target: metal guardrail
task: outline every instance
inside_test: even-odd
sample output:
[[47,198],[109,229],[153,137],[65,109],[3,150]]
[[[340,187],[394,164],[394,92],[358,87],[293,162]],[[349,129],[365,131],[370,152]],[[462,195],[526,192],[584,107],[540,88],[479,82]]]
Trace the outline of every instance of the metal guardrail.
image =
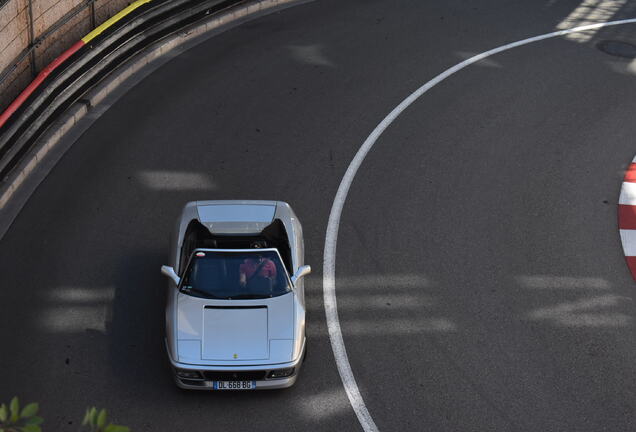
[[166,0],[148,4],[148,8],[124,21],[115,28],[89,44],[81,54],[47,79],[42,88],[28,98],[26,103],[0,131],[0,182],[5,181],[12,170],[29,151],[37,139],[55,119],[60,114],[117,66],[133,56],[145,47],[182,28],[214,13],[243,2],[244,0]]
[[[11,63],[5,70],[0,73],[0,86],[8,78],[27,57],[32,56],[36,48],[43,42],[59,30],[79,14],[88,8],[91,8],[91,28],[95,28],[95,19],[94,4],[96,0],[86,0],[72,9],[63,16],[38,37],[33,39],[28,45]],[[35,60],[32,58],[31,65],[32,72],[35,72]],[[0,1],[0,8],[11,0],[4,0],[4,2]],[[28,0],[29,4],[26,8],[31,9],[30,3],[33,0]],[[30,24],[32,27],[32,18],[30,18]],[[31,28],[30,33],[34,33]]]
[[[62,32],[70,30],[73,24],[82,24],[91,29],[95,28],[98,20],[96,10],[101,9],[96,3],[101,2],[101,8],[107,7],[117,0],[83,0],[73,8],[69,10],[41,33],[37,34],[35,27],[37,21],[43,18],[48,12],[44,11],[38,17],[34,17],[33,0],[0,0],[0,12],[5,8],[11,8],[11,2],[17,8],[15,15],[6,22],[0,23],[2,29],[17,24],[20,29],[11,41],[5,40],[7,48],[18,39],[26,38],[26,46],[8,63],[3,63],[3,68],[0,72],[0,88],[4,94],[0,101],[0,108],[3,109],[8,102],[7,97],[11,97],[11,93],[16,90],[14,83],[18,83],[27,78],[34,78],[39,71],[38,61],[50,57],[55,54],[57,43],[56,38],[66,39]],[[47,7],[54,7],[55,2],[45,3]],[[82,18],[82,14],[88,10],[87,16]],[[83,19],[78,21],[78,17]]]

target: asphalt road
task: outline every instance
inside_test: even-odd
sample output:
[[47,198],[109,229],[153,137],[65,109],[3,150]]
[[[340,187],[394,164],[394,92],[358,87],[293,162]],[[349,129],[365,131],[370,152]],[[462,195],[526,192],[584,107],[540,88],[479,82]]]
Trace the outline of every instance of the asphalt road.
[[[108,407],[118,421],[141,431],[204,430],[360,430],[342,387],[328,339],[322,305],[321,266],[327,220],[335,192],[351,158],[379,121],[418,86],[468,56],[510,42],[552,31],[578,8],[578,1],[451,1],[429,2],[413,1],[317,1],[260,18],[217,36],[176,57],[129,91],[88,129],[41,184],[0,243],[0,400],[16,395],[40,402],[50,430],[75,431],[87,404]],[[623,172],[636,151],[636,66],[597,50],[596,42],[610,38],[636,42],[636,24],[598,31],[586,38],[551,39],[494,56],[451,77],[418,100],[382,136],[359,170],[345,206],[339,235],[336,280],[340,318],[351,365],[368,408],[380,431],[426,430],[437,431],[628,431],[636,427],[636,310],[633,303],[634,284],[624,263],[616,223],[616,208]],[[158,269],[166,260],[169,231],[182,205],[191,199],[280,199],[291,203],[304,224],[307,256],[315,271],[307,280],[309,355],[297,385],[284,391],[244,393],[195,393],[178,390],[172,383],[162,343],[165,282]],[[636,11],[625,6],[607,12],[606,20],[635,17]]]

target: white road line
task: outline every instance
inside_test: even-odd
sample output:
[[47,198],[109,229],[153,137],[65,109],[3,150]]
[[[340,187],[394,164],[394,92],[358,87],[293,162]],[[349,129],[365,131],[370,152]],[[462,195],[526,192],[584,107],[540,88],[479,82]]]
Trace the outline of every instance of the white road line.
[[361,146],[348,167],[341,181],[332,206],[327,227],[324,252],[323,271],[323,290],[324,304],[329,335],[337,366],[345,391],[361,425],[366,432],[379,431],[366,406],[358,387],[349,362],[339,321],[335,288],[335,267],[337,239],[342,210],[355,175],[370,150],[386,128],[394,122],[398,116],[422,95],[445,79],[468,66],[495,54],[535,42],[572,33],[629,23],[636,23],[636,18],[582,26],[553,32],[525,39],[498,47],[472,57],[448,69],[423,85],[411,94],[389,113],[371,133]]

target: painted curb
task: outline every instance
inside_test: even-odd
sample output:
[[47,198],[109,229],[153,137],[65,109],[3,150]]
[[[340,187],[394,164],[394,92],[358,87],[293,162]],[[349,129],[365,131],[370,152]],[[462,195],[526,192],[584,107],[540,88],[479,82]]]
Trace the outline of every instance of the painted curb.
[[[286,6],[304,3],[308,0],[254,0],[254,1],[235,6],[176,32],[149,46],[136,55],[113,70],[101,81],[65,112],[39,137],[27,156],[18,164],[0,190],[0,240],[28,198],[18,205],[19,209],[9,209],[10,215],[5,214],[15,194],[42,161],[61,140],[63,136],[95,107],[124,82],[147,65],[196,38],[214,30],[220,31],[246,20],[251,16],[275,11]],[[152,0],[140,0],[130,5],[140,6]],[[107,21],[102,26],[114,24]],[[100,32],[105,31],[105,26]],[[126,15],[120,15],[119,19]]]
[[620,236],[627,265],[634,280],[636,280],[636,157],[634,157],[625,174],[621,189],[618,206],[618,223]]

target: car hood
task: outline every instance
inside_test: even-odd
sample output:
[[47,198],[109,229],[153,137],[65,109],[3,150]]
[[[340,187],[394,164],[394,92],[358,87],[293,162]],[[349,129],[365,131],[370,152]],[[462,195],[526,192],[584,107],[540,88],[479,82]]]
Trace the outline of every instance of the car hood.
[[180,362],[199,364],[244,364],[287,362],[292,361],[295,333],[295,294],[291,292],[284,295],[272,298],[253,300],[213,300],[194,297],[179,292],[177,300],[177,351]]

